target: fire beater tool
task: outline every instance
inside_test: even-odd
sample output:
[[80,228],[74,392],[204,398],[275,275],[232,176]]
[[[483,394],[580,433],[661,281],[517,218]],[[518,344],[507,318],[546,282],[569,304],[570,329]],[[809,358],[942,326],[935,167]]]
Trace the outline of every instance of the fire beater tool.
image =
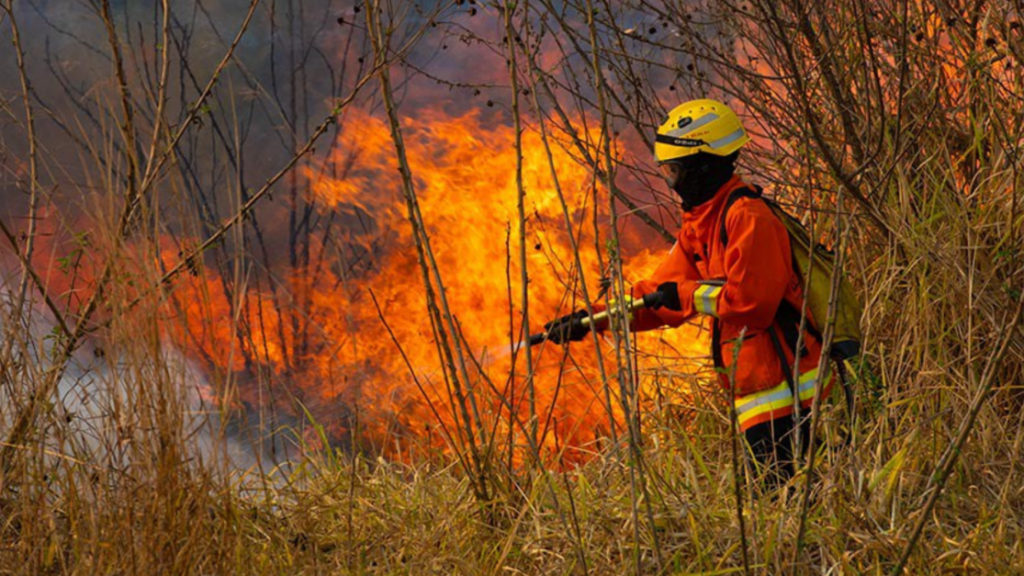
[[[653,292],[636,299],[627,299],[623,306],[613,302],[608,309],[580,318],[579,322],[582,326],[587,327],[606,320],[615,315],[629,314],[643,308],[657,308],[662,306],[664,295],[660,292]],[[541,343],[548,339],[548,332],[542,332],[529,336],[527,342],[531,347]]]

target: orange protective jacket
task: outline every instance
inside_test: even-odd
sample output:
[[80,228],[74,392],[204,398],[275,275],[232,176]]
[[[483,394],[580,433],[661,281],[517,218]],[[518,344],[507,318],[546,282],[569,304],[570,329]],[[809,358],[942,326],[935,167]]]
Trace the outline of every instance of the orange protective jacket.
[[[677,282],[682,311],[642,309],[634,313],[630,328],[639,332],[667,325],[675,328],[699,313],[713,316],[712,354],[718,367],[722,386],[730,390],[729,373],[735,363],[735,400],[741,430],[793,412],[793,398],[779,354],[781,348],[792,371],[793,355],[777,316],[784,300],[798,312],[803,306],[802,286],[792,264],[790,242],[786,227],[759,198],[738,197],[728,209],[725,224],[728,245],[723,246],[721,239],[722,214],[731,192],[747,186],[737,175],[718,190],[712,199],[683,214],[683,224],[677,235],[677,242],[650,278],[636,283],[631,290],[634,299],[655,291],[664,282]],[[805,329],[797,379],[802,406],[810,408],[820,353],[820,340]],[[703,280],[725,281],[723,286],[699,284]],[[789,337],[792,341],[799,327],[790,327]],[[769,330],[774,330],[778,338],[774,343]],[[822,393],[828,394],[831,381]],[[736,344],[742,332],[744,341]],[[733,358],[738,348],[739,359]]]

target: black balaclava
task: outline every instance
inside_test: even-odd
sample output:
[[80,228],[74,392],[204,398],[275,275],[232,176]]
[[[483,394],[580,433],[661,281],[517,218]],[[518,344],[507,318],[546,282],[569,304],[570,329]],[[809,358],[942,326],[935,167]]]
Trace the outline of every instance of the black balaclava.
[[680,162],[683,167],[684,175],[672,189],[678,194],[684,211],[689,211],[710,200],[721,187],[733,176],[735,169],[735,162],[738,156],[738,151],[724,157],[718,156],[702,152],[683,158]]

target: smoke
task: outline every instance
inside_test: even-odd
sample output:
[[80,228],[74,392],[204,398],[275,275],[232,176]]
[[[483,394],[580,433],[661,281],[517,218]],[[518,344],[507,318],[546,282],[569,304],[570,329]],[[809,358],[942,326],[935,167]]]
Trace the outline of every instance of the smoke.
[[[153,424],[157,423],[179,439],[188,452],[188,459],[197,458],[205,462],[217,462],[236,472],[243,472],[271,458],[258,452],[270,444],[246,442],[238,431],[240,425],[223,420],[222,413],[211,400],[215,396],[206,376],[188,357],[172,346],[164,346],[158,357],[145,357],[138,363],[135,351],[105,346],[102,339],[90,338],[68,361],[60,373],[48,424],[40,428],[47,431],[45,444],[51,453],[97,465],[130,465],[134,452],[125,449],[126,443],[144,441],[155,434]],[[10,423],[32,393],[59,369],[53,362],[59,340],[59,331],[50,314],[36,308],[28,309],[13,325],[11,313],[15,295],[8,279],[0,288],[0,313],[4,320],[0,341],[5,367],[0,393],[3,421]],[[166,410],[166,420],[151,414],[148,420],[140,414],[144,412],[157,414]]]

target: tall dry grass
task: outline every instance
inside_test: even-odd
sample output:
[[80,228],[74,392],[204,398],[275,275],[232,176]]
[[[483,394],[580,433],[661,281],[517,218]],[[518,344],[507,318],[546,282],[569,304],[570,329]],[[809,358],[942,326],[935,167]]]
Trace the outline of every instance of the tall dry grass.
[[[651,164],[622,151],[609,135],[647,144],[665,109],[684,99],[710,94],[741,109],[758,146],[743,158],[744,169],[813,225],[822,238],[844,245],[848,274],[865,300],[865,353],[857,371],[855,416],[839,401],[823,403],[817,417],[820,449],[815,465],[776,494],[763,494],[756,478],[735,461],[728,405],[707,378],[661,367],[639,374],[626,326],[598,344],[620,369],[600,376],[609,411],[628,419],[583,465],[563,466],[544,458],[536,444],[536,413],[511,418],[496,386],[478,386],[477,368],[442,297],[445,277],[430,255],[429,235],[416,205],[416,180],[406,160],[392,78],[428,27],[403,4],[367,2],[358,22],[365,32],[359,70],[324,119],[269,96],[292,129],[280,161],[255,188],[246,185],[240,166],[229,184],[191,165],[210,150],[192,141],[202,126],[218,126],[216,154],[241,159],[238,108],[203,106],[211,95],[229,103],[242,95],[218,81],[225,75],[266,95],[273,91],[240,61],[231,35],[205,80],[184,72],[189,56],[170,25],[171,3],[155,18],[164,41],[136,39],[159,55],[145,83],[130,74],[131,42],[107,2],[97,3],[95,24],[109,47],[109,84],[69,116],[81,121],[61,136],[77,145],[81,167],[68,168],[35,126],[56,114],[34,90],[18,23],[27,5],[9,0],[3,7],[12,41],[11,73],[19,78],[2,111],[26,143],[9,146],[25,168],[8,188],[23,193],[27,226],[0,214],[5,227],[0,340],[0,574],[527,573],[1013,573],[1024,567],[1024,362],[1024,220],[1020,179],[1022,39],[1019,8],[1005,3],[752,1],[746,2],[532,2],[479,8],[518,43],[476,37],[507,58],[515,120],[540,133],[567,136],[571,150],[604,184],[593,191],[622,224],[672,230],[672,200],[651,185]],[[239,417],[230,401],[238,387],[231,374],[203,374],[163,337],[160,326],[197,320],[169,303],[179,281],[209,266],[236,280],[233,306],[243,308],[246,282],[267,279],[240,262],[269,263],[255,207],[279,189],[297,214],[305,208],[291,172],[361,90],[375,86],[371,101],[385,101],[412,227],[416,226],[423,283],[434,288],[432,321],[449,381],[464,386],[447,409],[461,416],[447,452],[404,463],[329,444],[330,436],[312,417],[290,422],[269,414],[271,428],[292,427],[301,458],[289,459],[256,446],[248,457],[234,453]],[[81,218],[62,213],[50,230],[36,226],[57,182],[85,181],[71,196]],[[686,411],[639,396],[641,378],[657,389],[693,391]],[[600,249],[612,272],[612,294],[626,289],[614,225]],[[201,240],[165,261],[161,236],[169,227]],[[191,97],[174,101],[167,76],[192,77]],[[191,191],[228,187],[224,213],[205,213],[216,196]],[[576,130],[572,117],[607,126],[599,142]],[[563,52],[556,67],[547,64],[532,47],[539,43]],[[494,419],[507,420],[516,443],[497,442]],[[249,330],[239,316],[199,320]],[[469,8],[458,3],[440,7],[437,22]],[[309,53],[306,35],[290,38],[295,54]],[[43,276],[39,252],[60,264]],[[474,393],[500,408],[480,413]],[[530,386],[530,356],[518,364]],[[48,233],[72,239],[71,245],[47,241]],[[592,283],[576,265],[575,285]]]

